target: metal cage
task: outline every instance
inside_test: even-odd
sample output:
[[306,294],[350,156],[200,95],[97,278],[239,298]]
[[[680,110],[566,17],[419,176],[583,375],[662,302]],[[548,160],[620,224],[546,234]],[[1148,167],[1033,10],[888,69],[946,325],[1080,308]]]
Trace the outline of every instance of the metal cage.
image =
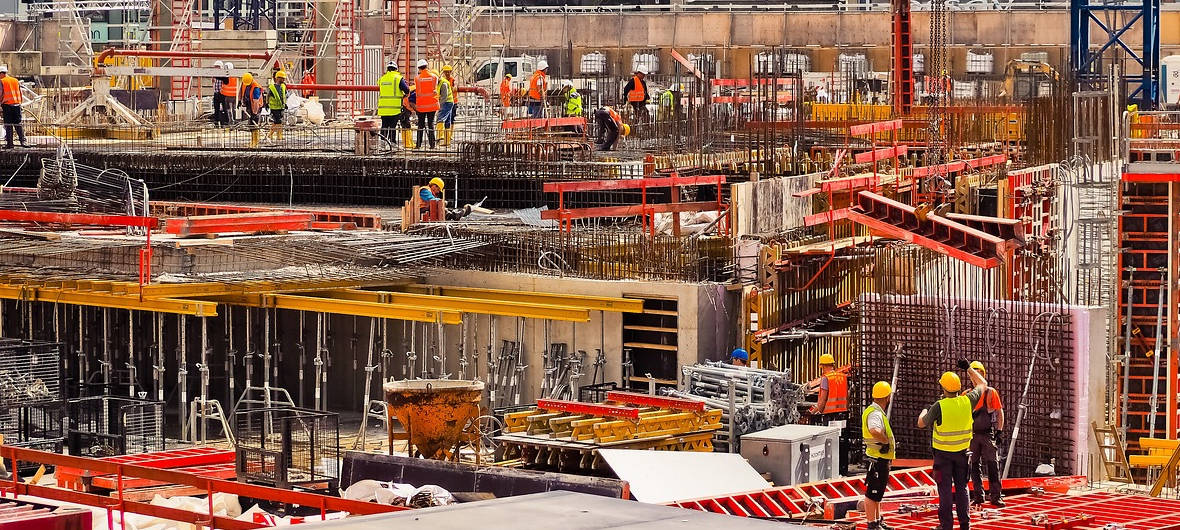
[[236,411],[234,415],[236,462],[238,479],[283,488],[299,487],[318,490],[336,489],[339,479],[339,415],[335,413],[288,407],[272,407]]
[[92,457],[100,457],[161,451],[165,449],[164,426],[164,402],[116,396],[92,396],[69,400],[67,405],[68,415],[68,445],[71,454]]

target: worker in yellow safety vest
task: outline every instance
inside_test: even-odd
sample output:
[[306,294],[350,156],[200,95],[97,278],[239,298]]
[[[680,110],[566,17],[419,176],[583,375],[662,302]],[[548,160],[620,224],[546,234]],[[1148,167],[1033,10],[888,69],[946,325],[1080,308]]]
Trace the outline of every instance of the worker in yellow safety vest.
[[272,79],[267,88],[267,107],[271,117],[271,125],[267,135],[268,139],[274,137],[281,141],[283,137],[282,126],[287,99],[286,82],[287,75],[284,71],[280,70],[275,72]]
[[939,518],[941,530],[952,530],[956,512],[960,530],[968,530],[970,525],[968,495],[968,453],[973,433],[973,409],[983,396],[987,383],[982,374],[966,360],[960,360],[957,366],[966,370],[973,385],[972,391],[960,395],[962,384],[960,377],[954,372],[945,372],[939,379],[943,397],[920,413],[917,423],[918,428],[932,427],[933,467],[939,498]]
[[403,145],[411,144],[412,133],[408,110],[403,107],[403,99],[410,90],[407,82],[398,69],[397,62],[390,60],[386,66],[386,73],[379,79],[378,114],[381,120],[381,136],[391,144],[396,145],[394,139],[396,128],[400,124],[402,128],[401,134]]
[[818,389],[816,405],[809,409],[813,425],[832,426],[841,427],[839,468],[842,475],[847,475],[848,455],[851,433],[847,432],[848,390],[848,382],[845,374],[836,370],[834,356],[825,353],[820,356],[819,365],[821,376]]
[[453,75],[453,67],[445,64],[442,68],[442,75],[439,85],[440,111],[437,118],[439,134],[441,138],[440,144],[445,147],[450,145],[452,137],[455,114],[457,110],[457,85]]
[[863,409],[861,421],[861,434],[864,442],[867,472],[865,479],[865,513],[867,521],[867,530],[892,530],[885,524],[879,508],[880,503],[887,488],[892,461],[896,458],[896,443],[886,412],[893,392],[890,383],[880,380],[872,388],[872,403]]

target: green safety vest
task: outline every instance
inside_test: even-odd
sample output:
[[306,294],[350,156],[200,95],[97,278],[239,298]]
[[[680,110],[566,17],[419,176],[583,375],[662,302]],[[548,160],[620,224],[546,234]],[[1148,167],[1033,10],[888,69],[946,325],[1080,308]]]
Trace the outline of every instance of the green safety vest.
[[934,449],[949,452],[968,451],[973,433],[973,422],[971,402],[967,394],[951,398],[945,398],[938,401],[942,417],[933,427],[932,445]]
[[395,116],[400,114],[402,110],[402,99],[405,95],[401,89],[401,85],[403,77],[401,73],[397,71],[391,71],[384,74],[379,81],[378,109],[377,116]]
[[671,107],[673,103],[673,92],[670,90],[666,90],[661,94],[660,99],[660,105],[666,107]]
[[[895,441],[889,420],[885,413],[878,404],[874,402],[862,412],[862,434],[865,445],[865,451],[866,455],[872,458],[880,458],[892,460],[896,458],[896,452]],[[873,410],[881,411],[883,419],[884,432],[890,443],[890,448],[888,452],[882,452],[878,442],[869,431],[868,422],[869,415]]]
[[272,82],[268,87],[269,94],[267,100],[268,108],[272,110],[281,110],[286,108],[286,92],[285,85],[279,85]]
[[445,85],[446,91],[446,95],[441,102],[448,103],[455,103],[455,93],[453,84],[444,76],[440,76],[440,94],[442,91],[443,85]]
[[571,94],[567,99],[566,104],[565,113],[566,117],[579,116],[583,115],[583,106],[580,94]]

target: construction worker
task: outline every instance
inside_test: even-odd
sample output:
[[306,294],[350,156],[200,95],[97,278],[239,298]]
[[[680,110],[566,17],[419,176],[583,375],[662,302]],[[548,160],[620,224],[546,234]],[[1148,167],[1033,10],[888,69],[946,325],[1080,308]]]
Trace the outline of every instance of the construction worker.
[[402,114],[405,118],[404,121],[399,120],[403,127],[401,133],[403,145],[406,149],[414,149],[415,147],[412,130],[410,124],[410,117],[416,113],[416,85],[411,84],[407,93],[402,100]]
[[675,92],[680,90],[677,84],[673,84],[661,93],[659,100],[659,117],[664,120],[671,119],[674,114]]
[[[989,500],[993,506],[1003,507],[1001,482],[999,474],[998,452],[995,440],[996,433],[1002,431],[1005,421],[1004,411],[998,391],[990,386],[985,388],[983,396],[973,408],[973,433],[969,453],[969,467],[972,483],[972,505],[983,505],[982,467],[986,467],[989,484]],[[972,361],[969,366],[986,378],[987,374],[984,365],[978,361]]]
[[637,122],[642,123],[650,121],[650,115],[646,106],[648,102],[649,98],[645,77],[648,72],[646,66],[641,65],[636,68],[632,78],[628,82],[624,88],[628,103],[632,106],[635,118]]
[[891,400],[892,388],[888,382],[879,381],[872,387],[872,403],[862,411],[861,432],[864,442],[867,472],[865,479],[865,489],[864,500],[867,530],[892,530],[884,521],[879,506],[888,485],[891,465],[896,456],[896,444],[886,411]]
[[398,69],[396,61],[390,60],[386,66],[386,73],[379,79],[378,114],[381,120],[381,136],[391,144],[396,144],[394,137],[399,122],[403,128],[403,137],[411,134],[410,127],[409,112],[403,108],[403,99],[410,91],[408,83]]
[[562,91],[564,99],[564,116],[569,117],[581,117],[584,112],[582,98],[579,92],[573,86],[569,80],[563,82],[563,87]]
[[259,125],[259,113],[265,102],[262,88],[255,80],[251,72],[245,72],[242,77],[241,89],[238,96],[240,104],[245,110],[248,120],[251,125]]
[[939,518],[941,530],[952,530],[956,511],[960,530],[968,530],[970,525],[968,498],[968,451],[971,443],[973,427],[972,409],[981,399],[987,383],[983,376],[966,361],[959,361],[959,368],[966,369],[973,386],[972,390],[961,396],[962,383],[958,375],[953,372],[946,372],[938,379],[944,397],[920,412],[917,422],[919,429],[932,426],[933,466],[939,498]]
[[0,89],[2,89],[2,96],[0,96],[0,109],[2,113],[6,138],[5,149],[14,149],[14,134],[19,136],[21,147],[28,147],[22,124],[22,118],[21,105],[23,101],[20,84],[16,78],[8,75],[8,65],[0,65]]
[[445,147],[450,145],[455,115],[457,108],[457,97],[456,90],[457,86],[453,77],[453,67],[445,64],[442,69],[443,74],[439,85],[440,89],[440,110],[438,116],[438,127],[441,138],[441,145]]
[[749,356],[747,351],[742,348],[736,348],[731,352],[730,357],[731,364],[734,366],[746,367],[748,364]]
[[595,111],[594,116],[598,129],[598,137],[596,143],[597,149],[604,151],[609,151],[615,148],[618,142],[620,136],[625,136],[630,133],[630,129],[628,125],[624,124],[621,117],[613,108],[606,106]]
[[282,128],[283,116],[287,100],[286,81],[287,75],[285,71],[279,70],[274,75],[267,87],[267,105],[271,118],[271,125],[267,135],[268,139],[273,137],[279,140],[283,138]]
[[[431,202],[436,201],[443,201],[442,195],[442,191],[445,186],[445,182],[440,177],[434,177],[429,181],[428,185],[419,189],[419,196],[421,203],[419,210],[421,214],[425,214],[429,211]],[[440,209],[445,209],[445,202],[443,202]]]
[[845,375],[836,370],[834,356],[825,353],[820,356],[819,363],[821,374],[816,404],[809,411],[811,415],[813,425],[838,426],[842,428],[840,439],[840,448],[842,457],[839,462],[839,467],[841,475],[847,475],[849,436],[845,431],[847,426],[847,409],[848,383]]
[[532,75],[529,82],[527,93],[528,98],[527,103],[528,116],[531,118],[541,118],[544,114],[544,103],[548,88],[548,70],[549,66],[546,60],[540,60],[537,65],[537,69]]
[[[212,117],[215,127],[220,127],[223,123],[225,112],[226,99],[221,89],[228,82],[228,78],[224,76],[212,77],[213,92],[212,97],[212,103],[213,113]],[[214,61],[213,67],[220,70],[224,70],[224,64],[220,61]]]
[[431,149],[436,148],[436,137],[434,128],[435,116],[440,108],[439,97],[439,77],[428,68],[428,62],[424,59],[420,59],[417,64],[418,74],[415,84],[416,106],[418,119],[417,144],[418,149],[422,147],[424,134],[428,137]]
[[222,126],[228,126],[233,122],[237,103],[238,89],[237,82],[237,78],[232,77],[233,64],[227,61],[223,66],[226,72],[226,76],[221,86],[220,92],[223,96],[223,105]]
[[512,88],[512,80],[513,76],[510,74],[505,74],[500,84],[499,93],[501,105],[501,116],[503,119],[507,119],[511,117],[511,112],[513,95]]

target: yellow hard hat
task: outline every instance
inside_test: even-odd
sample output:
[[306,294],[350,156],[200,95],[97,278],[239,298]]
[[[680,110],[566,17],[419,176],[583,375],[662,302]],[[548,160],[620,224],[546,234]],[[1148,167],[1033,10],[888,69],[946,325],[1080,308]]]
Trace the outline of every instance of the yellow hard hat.
[[943,389],[948,392],[957,392],[961,390],[962,386],[959,376],[953,372],[946,372],[940,377],[939,382]]
[[442,67],[442,71],[446,72],[453,71],[453,67],[452,66],[448,64],[449,65],[445,65]]
[[441,189],[445,189],[445,183],[441,178],[437,177],[431,179],[429,183],[432,185],[436,185],[437,186]]
[[508,79],[512,79],[513,77],[513,75],[511,74],[505,74],[504,77]]
[[277,72],[274,74],[275,78],[286,79],[288,74],[284,73],[286,72],[281,70]]
[[973,369],[977,370],[981,373],[986,373],[986,370],[983,364],[979,361],[972,361],[969,366]]
[[819,365],[835,365],[834,357],[830,354],[825,353],[820,356],[819,361]]
[[631,129],[629,125],[627,124],[623,124],[623,136],[627,136],[631,133]]
[[242,83],[243,85],[247,85],[254,82],[254,76],[249,74],[251,73],[249,72],[245,72],[247,73],[242,74]]
[[889,396],[892,392],[891,386],[888,382],[880,381],[873,386],[872,393],[872,397],[875,399],[880,399]]

